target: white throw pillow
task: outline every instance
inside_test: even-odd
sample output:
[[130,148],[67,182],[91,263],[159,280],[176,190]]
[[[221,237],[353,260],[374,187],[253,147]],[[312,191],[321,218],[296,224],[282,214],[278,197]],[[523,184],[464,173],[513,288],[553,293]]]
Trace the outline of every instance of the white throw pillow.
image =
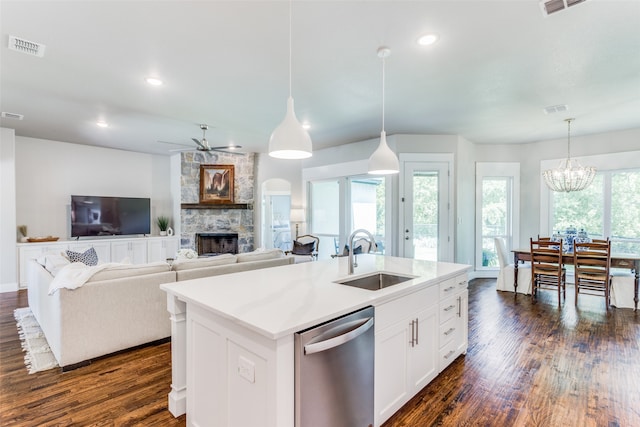
[[56,253],[48,253],[36,259],[36,261],[41,265],[55,277],[59,270],[70,263],[68,259],[60,254]]

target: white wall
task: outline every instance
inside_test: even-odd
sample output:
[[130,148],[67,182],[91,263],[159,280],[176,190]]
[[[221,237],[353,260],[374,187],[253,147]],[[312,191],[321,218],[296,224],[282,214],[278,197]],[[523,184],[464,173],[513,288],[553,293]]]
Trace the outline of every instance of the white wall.
[[[173,205],[171,191],[169,157],[38,139],[16,136],[16,217],[18,224],[27,224],[29,236],[58,236],[63,240],[69,237],[69,214],[70,198],[71,194],[84,195],[135,197],[151,197],[152,221],[155,227],[155,217],[161,214],[172,215]],[[159,231],[152,227],[152,235]]]
[[15,199],[16,195],[15,186],[15,138],[14,129],[0,128],[0,292],[14,290],[18,289],[17,276],[17,252],[16,247],[17,231],[17,227],[15,207]]

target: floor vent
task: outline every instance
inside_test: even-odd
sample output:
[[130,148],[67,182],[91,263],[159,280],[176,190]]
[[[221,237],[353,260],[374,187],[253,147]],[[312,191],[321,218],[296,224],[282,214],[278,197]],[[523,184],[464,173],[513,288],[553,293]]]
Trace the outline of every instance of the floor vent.
[[561,11],[569,7],[571,7],[577,4],[582,3],[587,0],[541,0],[540,3],[541,8],[544,15],[545,16]]
[[19,120],[23,120],[24,116],[20,114],[13,113],[7,112],[2,112],[1,115],[2,118],[12,119]]
[[23,53],[39,57],[43,57],[46,46],[42,44],[30,41],[15,36],[9,35],[9,43],[8,45],[9,49]]
[[568,106],[564,104],[560,105],[557,105],[545,107],[544,110],[545,114],[551,114],[568,111]]

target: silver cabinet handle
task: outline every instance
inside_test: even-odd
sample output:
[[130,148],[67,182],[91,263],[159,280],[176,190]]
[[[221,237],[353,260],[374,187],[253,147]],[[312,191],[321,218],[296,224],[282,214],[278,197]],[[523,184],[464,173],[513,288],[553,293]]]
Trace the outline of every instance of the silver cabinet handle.
[[415,345],[415,320],[412,320],[411,323],[411,341],[409,341],[409,342],[413,348]]
[[460,295],[457,300],[458,302],[458,311],[457,313],[458,317],[462,317],[461,314],[462,314],[461,312],[462,306],[461,308],[462,302],[462,298]]
[[417,317],[415,320],[415,326],[416,324],[415,331],[416,329],[415,337],[415,341],[416,345],[419,345],[419,320]]
[[455,328],[451,328],[443,333],[445,334],[443,335],[447,335],[447,336],[454,332],[455,330]]
[[373,317],[368,317],[370,318],[356,320],[345,325],[341,325],[328,331],[324,335],[330,335],[334,329],[344,330],[347,325],[355,328],[346,333],[321,341],[305,345],[304,348],[304,354],[306,355],[324,351],[336,347],[354,339],[364,333],[372,327],[374,323]]
[[451,305],[447,307],[443,309],[443,310],[447,312],[455,308],[455,305]]
[[444,288],[444,292],[449,292],[455,289],[455,286],[451,286],[445,289]]
[[444,356],[445,359],[447,359],[456,352],[453,350],[450,351],[445,355]]

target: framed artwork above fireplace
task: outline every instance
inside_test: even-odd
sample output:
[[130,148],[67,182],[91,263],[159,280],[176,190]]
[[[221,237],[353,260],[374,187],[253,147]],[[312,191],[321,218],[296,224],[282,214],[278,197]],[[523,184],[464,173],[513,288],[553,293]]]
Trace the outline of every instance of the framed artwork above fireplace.
[[200,203],[221,204],[234,204],[234,165],[200,165]]

